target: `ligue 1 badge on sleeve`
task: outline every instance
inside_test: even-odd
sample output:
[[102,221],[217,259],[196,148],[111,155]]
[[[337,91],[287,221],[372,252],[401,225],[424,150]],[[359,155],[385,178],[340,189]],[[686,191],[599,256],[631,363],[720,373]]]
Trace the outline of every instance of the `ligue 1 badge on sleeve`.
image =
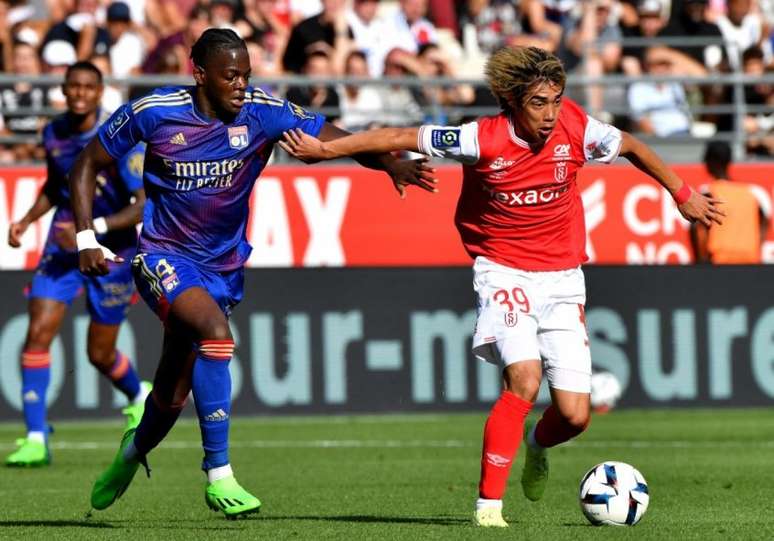
[[236,126],[228,128],[227,133],[229,145],[230,147],[238,150],[247,147],[249,142],[248,131],[247,126]]

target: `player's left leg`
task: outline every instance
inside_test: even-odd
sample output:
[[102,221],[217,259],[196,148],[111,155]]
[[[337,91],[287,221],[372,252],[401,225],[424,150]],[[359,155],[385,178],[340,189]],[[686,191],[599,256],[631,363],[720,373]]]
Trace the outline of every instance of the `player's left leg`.
[[535,501],[542,497],[548,477],[548,461],[547,450],[580,434],[586,429],[590,421],[590,394],[591,362],[582,304],[559,303],[552,306],[544,319],[546,328],[539,336],[541,355],[544,360],[544,375],[551,391],[552,403],[544,412],[540,420],[525,430],[525,440],[527,451],[522,479],[522,485],[526,498]]

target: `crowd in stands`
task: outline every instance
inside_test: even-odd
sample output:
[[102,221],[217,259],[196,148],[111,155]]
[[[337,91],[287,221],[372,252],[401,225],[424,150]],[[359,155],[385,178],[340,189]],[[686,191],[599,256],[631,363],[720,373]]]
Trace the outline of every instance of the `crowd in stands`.
[[[464,83],[481,79],[486,56],[502,46],[535,45],[551,50],[563,60],[571,76],[629,75],[632,81],[624,85],[587,84],[568,87],[567,93],[600,119],[640,133],[657,136],[706,136],[736,130],[734,111],[727,106],[738,102],[732,85],[691,83],[690,77],[726,73],[765,74],[774,71],[774,0],[136,0],[0,0],[0,73],[25,75],[60,74],[75,60],[90,60],[114,78],[147,74],[191,75],[192,67],[188,54],[191,44],[210,26],[232,28],[246,40],[253,68],[253,82],[304,107],[322,111],[329,120],[346,129],[359,130],[374,126],[412,125],[423,122],[456,123],[470,118],[465,106],[496,107],[495,101],[484,86]],[[62,109],[63,97],[60,88],[26,81],[0,87],[0,134],[35,135],[47,118],[30,113],[31,109]],[[742,118],[749,153],[774,154],[774,93],[770,84],[745,85],[742,96],[749,111]],[[123,100],[141,95],[149,89],[116,83],[105,91],[103,107],[114,110]],[[3,146],[0,162],[40,159],[40,146],[29,142]],[[272,84],[273,75],[301,74],[320,80],[319,84],[286,87]],[[408,77],[420,81],[444,76],[444,85],[407,85],[390,79]],[[665,83],[642,75],[677,75],[683,79]],[[344,76],[363,79],[358,83],[335,84],[331,79]]]

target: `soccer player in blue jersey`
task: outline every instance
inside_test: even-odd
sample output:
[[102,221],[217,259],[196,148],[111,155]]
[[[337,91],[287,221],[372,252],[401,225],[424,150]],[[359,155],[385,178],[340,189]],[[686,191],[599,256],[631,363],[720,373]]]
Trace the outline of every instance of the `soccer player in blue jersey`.
[[[204,449],[203,469],[206,473],[205,500],[209,507],[231,518],[259,511],[260,501],[237,483],[229,463],[228,442],[231,384],[228,365],[235,347],[228,323],[229,314],[243,295],[243,266],[251,250],[245,236],[250,191],[284,131],[296,128],[327,141],[347,134],[317,115],[249,85],[250,65],[245,43],[231,29],[207,29],[191,49],[196,86],[163,88],[121,107],[79,157],[71,177],[81,271],[87,274],[107,274],[105,253],[95,236],[91,213],[91,196],[96,171],[107,166],[140,141],[148,143],[143,180],[148,194],[138,252],[132,265],[139,292],[164,323],[163,351],[150,397],[146,401],[145,412],[137,429],[126,431],[112,465],[96,480],[90,500],[95,509],[106,509],[126,490],[141,463],[147,468],[146,456],[169,432],[181,412],[189,391],[193,392]],[[433,191],[432,173],[424,160],[400,161],[387,154],[360,156],[362,165],[388,172],[400,194],[409,183]]]
[[[46,393],[50,377],[50,346],[60,327],[68,307],[81,290],[85,290],[91,320],[88,332],[87,352],[90,362],[128,398],[130,404],[125,410],[129,428],[139,423],[149,385],[141,383],[127,356],[115,349],[117,337],[135,291],[129,263],[113,265],[109,276],[87,277],[80,273],[67,176],[78,155],[96,134],[100,123],[108,117],[99,108],[103,87],[101,72],[90,62],[80,62],[68,67],[62,89],[67,101],[67,112],[53,119],[44,129],[43,139],[47,160],[47,179],[35,202],[23,218],[10,226],[8,240],[11,247],[20,247],[22,236],[30,225],[51,209],[56,208],[49,234],[29,292],[29,325],[21,357],[23,409],[28,437],[18,440],[19,448],[4,461],[9,466],[41,466],[51,463],[47,442],[49,429],[46,420]],[[128,148],[113,165],[100,169],[97,179],[98,187],[93,203],[94,226],[101,244],[128,260],[134,255],[137,239],[135,225],[140,221],[145,198],[142,186],[143,149]]]

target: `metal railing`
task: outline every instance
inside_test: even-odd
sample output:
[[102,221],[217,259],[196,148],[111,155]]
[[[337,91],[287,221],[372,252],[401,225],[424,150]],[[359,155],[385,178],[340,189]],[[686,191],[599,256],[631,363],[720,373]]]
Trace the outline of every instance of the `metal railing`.
[[[774,85],[774,72],[757,77],[745,75],[738,68],[732,73],[714,73],[703,76],[646,76],[635,78],[619,74],[611,74],[600,77],[592,77],[575,73],[568,75],[567,92],[575,96],[584,96],[589,85],[598,85],[604,88],[625,88],[637,81],[662,82],[676,82],[698,87],[705,85],[720,85],[733,88],[731,103],[706,105],[695,103],[689,104],[690,115],[697,117],[708,114],[732,116],[734,129],[729,132],[719,132],[707,139],[700,139],[701,144],[712,139],[732,142],[737,158],[742,157],[746,139],[743,126],[744,117],[748,114],[773,114],[774,108],[764,105],[745,104],[745,87],[760,84]],[[325,79],[294,75],[287,75],[278,77],[252,80],[253,85],[271,89],[282,96],[288,88],[315,85],[334,87],[348,85],[378,87],[403,87],[422,97],[425,103],[418,103],[423,122],[432,123],[453,122],[498,112],[497,106],[467,105],[443,105],[437,102],[433,93],[425,90],[466,85],[486,91],[486,82],[482,79],[438,77],[434,78],[403,77],[378,79],[345,77]],[[192,85],[194,80],[189,77],[162,75],[145,75],[125,78],[106,77],[105,84],[122,89],[125,100],[130,88],[134,94],[139,94],[138,89],[150,90],[156,87],[168,85]],[[673,38],[658,38],[656,42],[648,39],[628,38],[622,41],[622,45],[647,47],[656,44],[672,45],[681,47],[714,45],[729,46],[721,40],[710,38],[677,37]],[[61,84],[61,77],[47,75],[34,77],[0,73],[0,89],[9,87],[21,82],[27,82],[39,87],[53,87]],[[40,108],[26,107],[12,110],[0,110],[0,114],[9,117],[35,116],[50,117],[62,111],[51,107]],[[696,145],[698,139],[686,136],[664,137],[645,137],[646,142],[668,145]],[[0,144],[40,143],[40,136],[29,134],[0,135]],[[617,118],[626,116],[631,112],[625,104],[606,104],[605,110]],[[318,112],[336,117],[341,112],[336,108],[322,108]],[[382,112],[387,115],[405,112],[383,108]],[[586,46],[586,51],[605,41],[600,40]]]

